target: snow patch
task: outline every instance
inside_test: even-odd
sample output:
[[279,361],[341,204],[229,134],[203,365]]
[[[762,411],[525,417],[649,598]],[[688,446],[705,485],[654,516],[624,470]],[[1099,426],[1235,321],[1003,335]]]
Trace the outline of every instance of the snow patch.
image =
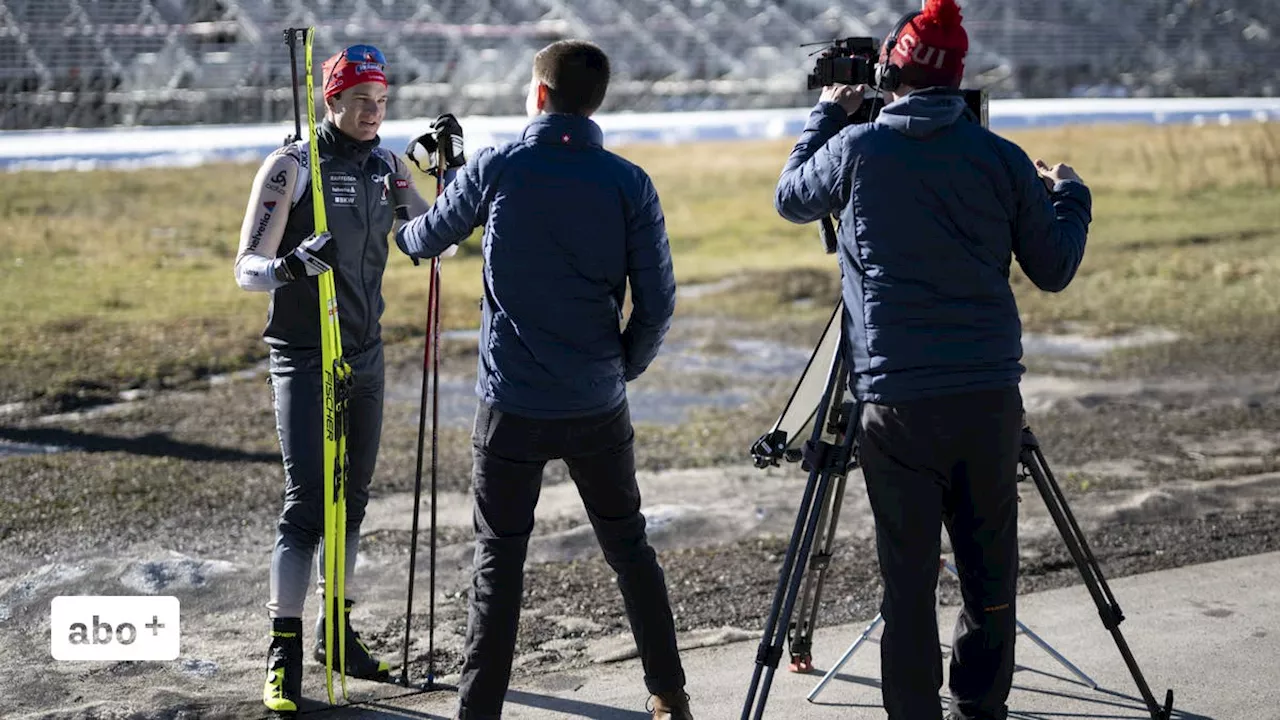
[[24,402],[12,402],[0,404],[0,416],[6,416],[20,412],[28,406],[28,403]]
[[181,661],[180,666],[181,672],[203,678],[209,678],[215,675],[220,668],[217,662],[209,660],[199,659],[187,659]]
[[60,564],[55,563],[41,566],[13,581],[0,595],[0,622],[7,622],[12,616],[14,606],[23,605],[41,595],[48,595],[50,590],[82,578],[88,573],[84,566]]
[[1126,333],[1102,337],[1078,333],[1051,334],[1024,333],[1022,337],[1023,351],[1025,355],[1034,356],[1076,358],[1097,358],[1115,350],[1141,347],[1177,341],[1181,336],[1169,330],[1157,328],[1145,328]]
[[568,632],[575,632],[586,633],[598,631],[603,627],[589,618],[576,616],[554,615],[550,615],[546,618]]
[[[291,129],[287,122],[257,124],[44,130],[8,132],[0,136],[0,169],[55,171],[195,166],[214,161],[256,162],[280,145],[280,138]],[[1142,123],[1153,124],[1252,121],[1280,118],[1280,100],[1273,98],[1060,98],[1052,99],[1000,99],[990,102],[989,121],[992,129],[1116,123]],[[795,108],[643,113],[606,113],[595,117],[605,135],[606,146],[612,148],[632,143],[674,143],[794,137],[802,130],[810,107]],[[522,116],[469,116],[460,119],[467,130],[467,152],[515,140],[529,120]],[[411,118],[384,122],[380,134],[384,147],[405,147],[420,131],[429,118]]]
[[147,560],[135,562],[126,567],[121,577],[121,583],[131,589],[147,594],[202,587],[213,577],[231,572],[236,568],[231,562],[216,560],[200,560],[173,552],[171,557],[157,560]]
[[[726,626],[719,628],[711,628],[694,630],[677,634],[677,644],[682,652],[699,648],[716,646],[759,638],[762,634]],[[624,661],[640,657],[633,637],[628,634],[620,634],[593,641],[587,645],[587,655],[594,663],[608,663]]]
[[696,299],[725,292],[734,288],[742,281],[740,277],[730,277],[721,280],[712,282],[694,283],[678,286],[677,291],[677,299]]
[[9,441],[0,439],[0,458],[27,455],[53,454],[71,449],[64,446],[45,444],[37,444]]

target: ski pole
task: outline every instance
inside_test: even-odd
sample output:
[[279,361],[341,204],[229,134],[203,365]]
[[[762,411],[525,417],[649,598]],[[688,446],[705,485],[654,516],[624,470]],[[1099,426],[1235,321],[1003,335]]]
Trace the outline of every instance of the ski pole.
[[403,648],[401,684],[408,686],[408,659],[411,617],[416,566],[416,552],[418,535],[423,463],[427,399],[429,388],[429,372],[432,349],[431,343],[434,318],[434,287],[429,288],[427,316],[424,341],[423,371],[421,392],[413,511],[411,537],[406,614],[406,624]]
[[[432,261],[432,279],[430,285],[433,300],[431,310],[433,314],[432,325],[433,336],[432,377],[432,438],[430,486],[431,502],[429,571],[429,588],[428,688],[435,686],[434,662],[434,622],[437,538],[437,490],[438,462],[439,392],[441,281],[441,263],[438,255]],[[446,164],[445,153],[441,150],[437,155],[436,178],[436,200],[443,193]]]
[[[431,387],[432,403],[432,444],[430,492],[431,512],[429,567],[429,594],[428,689],[434,687],[434,607],[436,552],[436,511],[437,493],[436,489],[438,444],[439,394],[438,382],[439,368],[439,258],[433,258],[429,283],[428,302],[424,349],[413,510],[406,615],[406,625],[403,646],[401,684],[408,686],[408,658],[414,582],[416,573],[416,552],[418,535],[428,391]],[[442,165],[430,171],[436,178],[436,198],[443,192]],[[421,165],[412,152],[413,147],[428,136],[412,141],[406,153],[411,161],[421,169]]]
[[285,41],[289,48],[292,81],[293,113],[295,124],[295,134],[286,137],[285,146],[301,139],[301,121],[298,107],[299,97],[299,89],[296,52],[296,36],[300,29],[289,28],[283,31]]

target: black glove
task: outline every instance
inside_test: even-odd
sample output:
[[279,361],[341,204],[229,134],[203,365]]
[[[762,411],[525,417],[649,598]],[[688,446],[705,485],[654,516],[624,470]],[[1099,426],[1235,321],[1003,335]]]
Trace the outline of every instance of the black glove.
[[312,235],[302,241],[293,251],[276,261],[275,273],[278,279],[288,282],[311,276],[316,276],[331,270],[336,261],[334,254],[334,246],[331,235],[326,232],[319,235]]
[[446,113],[437,117],[431,126],[431,130],[440,152],[444,154],[445,163],[447,168],[459,168],[466,164],[464,149],[463,131],[461,125],[452,114]]

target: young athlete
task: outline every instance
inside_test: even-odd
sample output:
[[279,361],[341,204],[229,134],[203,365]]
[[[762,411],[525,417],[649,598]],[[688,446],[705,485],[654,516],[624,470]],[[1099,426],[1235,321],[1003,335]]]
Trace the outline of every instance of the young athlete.
[[[346,675],[380,680],[389,676],[389,664],[372,656],[349,624],[360,529],[379,446],[383,405],[384,363],[379,321],[383,311],[382,282],[397,205],[405,207],[410,216],[424,212],[429,204],[417,193],[410,170],[396,154],[379,146],[378,132],[384,119],[388,94],[384,55],[371,45],[354,45],[338,53],[323,63],[325,116],[316,133],[329,231],[315,236],[308,140],[299,140],[268,155],[254,180],[242,227],[234,274],[239,287],[272,295],[263,336],[270,349],[270,377],[285,472],[284,498],[271,565],[268,610],[272,630],[263,698],[267,707],[278,712],[296,712],[301,688],[302,654],[302,614],[314,556],[323,556],[324,508],[320,325],[317,275],[333,269],[340,316],[342,351],[354,374],[349,401],[347,519],[345,543],[346,603],[344,610]],[[324,662],[324,612],[322,607],[315,634],[314,658]],[[318,569],[318,593],[323,597],[323,571]]]

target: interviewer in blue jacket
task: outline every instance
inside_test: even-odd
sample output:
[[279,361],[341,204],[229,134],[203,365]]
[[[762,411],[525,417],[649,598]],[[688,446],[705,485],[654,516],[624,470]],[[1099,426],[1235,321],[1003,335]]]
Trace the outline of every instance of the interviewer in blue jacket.
[[[396,231],[397,246],[413,257],[434,257],[483,226],[484,290],[477,393],[480,399],[473,436],[476,545],[458,718],[498,718],[508,686],[522,595],[523,568],[545,463],[563,458],[580,493],[608,563],[615,570],[658,720],[689,718],[685,685],[663,573],[647,540],[637,482],[625,383],[640,376],[657,355],[675,307],[675,283],[663,214],[655,188],[644,170],[603,148],[601,128],[588,117],[603,103],[609,77],[609,60],[599,48],[586,42],[560,41],[536,54],[528,99],[530,121],[518,142],[479,151],[457,174],[433,207]],[[622,307],[629,283],[633,308],[624,328]]]
[[983,128],[967,109],[959,88],[968,41],[954,0],[929,0],[924,11],[904,18],[882,47],[880,84],[889,101],[873,123],[851,125],[847,118],[862,102],[865,87],[826,87],[783,171],[776,190],[775,207],[786,220],[807,224],[828,215],[839,216],[838,257],[842,273],[844,351],[851,364],[854,392],[861,402],[860,457],[875,521],[883,585],[882,695],[890,720],[937,720],[942,670],[934,602],[942,524],[946,525],[961,579],[963,607],[955,628],[950,673],[951,719],[1004,719],[1014,666],[1015,596],[1018,558],[1016,473],[1022,423],[1020,321],[1008,275],[1014,258],[1035,286],[1052,293],[1066,288],[1082,260],[1091,210],[1090,192],[1069,167],[1033,163],[1020,148]]

